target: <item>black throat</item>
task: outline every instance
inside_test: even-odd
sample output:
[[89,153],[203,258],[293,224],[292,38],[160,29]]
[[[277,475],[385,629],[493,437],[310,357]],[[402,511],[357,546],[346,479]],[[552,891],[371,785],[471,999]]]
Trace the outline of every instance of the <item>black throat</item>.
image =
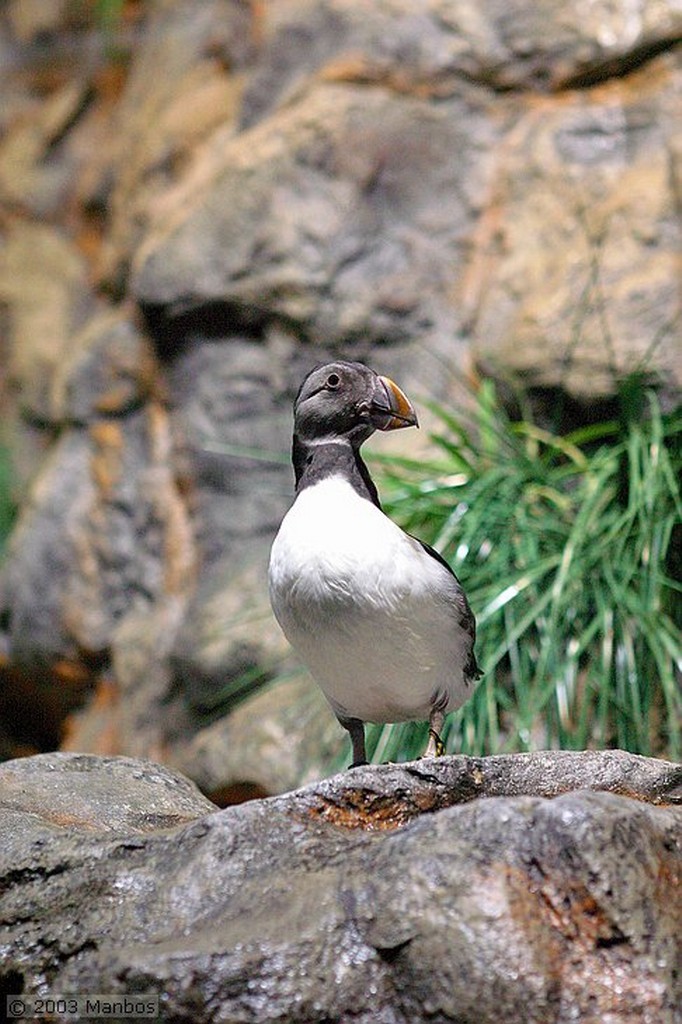
[[339,475],[346,479],[360,496],[367,499],[380,508],[377,490],[361,457],[358,449],[346,440],[327,440],[314,443],[307,442],[294,435],[292,451],[292,460],[294,468],[297,494],[307,487],[317,483],[330,476]]

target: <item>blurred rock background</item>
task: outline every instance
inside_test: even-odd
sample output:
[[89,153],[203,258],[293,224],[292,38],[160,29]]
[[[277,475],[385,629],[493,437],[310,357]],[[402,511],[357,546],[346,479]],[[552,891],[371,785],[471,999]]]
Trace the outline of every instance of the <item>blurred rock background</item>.
[[[0,752],[5,758],[52,748],[153,757],[185,771],[218,803],[284,790],[319,775],[339,744],[338,728],[314,684],[297,670],[269,613],[264,575],[269,544],[293,491],[288,458],[291,401],[301,377],[314,362],[333,354],[362,359],[396,378],[415,400],[460,401],[462,377],[518,375],[541,409],[560,400],[574,422],[592,419],[612,403],[620,378],[642,369],[671,397],[681,386],[682,10],[674,0],[638,0],[634,3],[470,0],[159,0],[93,4],[80,0],[16,0],[0,7],[0,266],[2,439],[10,454],[12,498],[19,510],[0,576]],[[403,451],[425,440],[400,436]]]

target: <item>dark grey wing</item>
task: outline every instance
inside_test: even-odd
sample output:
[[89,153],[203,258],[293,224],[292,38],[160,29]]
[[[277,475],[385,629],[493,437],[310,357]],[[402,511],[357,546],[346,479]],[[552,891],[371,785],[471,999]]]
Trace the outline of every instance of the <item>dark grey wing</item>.
[[475,618],[460,582],[452,568],[443,556],[430,545],[419,538],[410,535],[417,541],[424,551],[441,564],[450,574],[454,579],[457,585],[458,595],[457,609],[459,613],[459,624],[465,632],[471,636],[471,645],[467,662],[464,668],[465,679],[474,681],[480,678],[483,674],[477,663],[474,650],[476,634],[476,625]]

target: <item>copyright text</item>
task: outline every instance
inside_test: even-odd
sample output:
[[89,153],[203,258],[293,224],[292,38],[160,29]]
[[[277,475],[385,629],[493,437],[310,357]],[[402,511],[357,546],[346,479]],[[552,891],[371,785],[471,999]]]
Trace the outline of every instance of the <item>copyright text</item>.
[[38,996],[30,995],[8,995],[6,1001],[7,1019],[40,1019],[40,1017],[78,1020],[84,1018],[99,1019],[156,1019],[159,1015],[159,996],[151,994],[115,994],[89,994]]

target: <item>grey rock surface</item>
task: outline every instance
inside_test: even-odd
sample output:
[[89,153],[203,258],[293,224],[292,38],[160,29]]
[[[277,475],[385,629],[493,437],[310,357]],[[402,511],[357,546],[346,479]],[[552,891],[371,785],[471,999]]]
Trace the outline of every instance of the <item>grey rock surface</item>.
[[[560,105],[546,101],[525,110],[506,139],[506,159],[490,189],[501,217],[482,218],[465,301],[471,312],[471,338],[477,358],[488,366],[520,373],[530,387],[560,387],[585,402],[610,395],[614,382],[625,377],[639,362],[652,378],[674,389],[682,384],[676,354],[680,349],[679,314],[682,294],[677,270],[681,237],[677,187],[669,172],[680,160],[674,123],[682,119],[682,63],[675,53],[659,60],[655,77],[639,71],[626,81],[612,81],[590,91],[575,90]],[[641,344],[648,338],[646,357]]]
[[94,422],[106,416],[123,417],[144,406],[158,388],[156,359],[149,339],[137,329],[126,312],[106,309],[89,321],[84,329],[70,340],[65,360],[57,369],[52,382],[52,402],[55,420],[60,423],[81,425]]
[[100,419],[88,428],[65,430],[45,461],[39,478],[34,481],[11,541],[4,573],[4,595],[11,620],[12,650],[16,663],[32,670],[57,658],[76,658],[79,649],[95,654],[112,646],[114,632],[124,617],[184,588],[192,565],[193,548],[184,505],[180,500],[167,456],[170,442],[168,420],[162,409],[145,407],[125,416]]
[[419,97],[353,83],[312,82],[303,96],[226,142],[206,184],[183,202],[174,220],[154,223],[135,255],[131,283],[136,298],[144,304],[167,307],[181,295],[189,306],[224,304],[238,317],[263,325],[279,319],[293,326],[297,336],[320,345],[349,345],[361,337],[366,345],[401,342],[438,330],[455,334],[458,321],[446,298],[453,275],[462,270],[462,251],[473,207],[482,204],[489,160],[479,152],[491,147],[493,128],[484,118],[488,99],[466,85],[436,106]]
[[307,78],[327,67],[364,69],[368,79],[385,77],[404,88],[420,84],[446,94],[457,80],[471,81],[499,93],[510,91],[545,93],[577,85],[588,85],[622,74],[633,65],[633,53],[643,62],[677,43],[680,35],[680,11],[672,4],[646,0],[633,9],[603,3],[567,8],[558,0],[545,0],[541,5],[529,0],[516,0],[512,5],[502,0],[429,0],[420,6],[409,0],[380,0],[369,7],[356,0],[299,0],[295,3],[275,3],[265,27],[265,47],[244,96],[242,122],[251,123],[301,91]]
[[679,1020],[682,943],[682,767],[613,751],[602,753],[542,753],[477,759],[461,757],[358,769],[283,796],[216,811],[185,781],[153,763],[83,756],[45,755],[0,766],[0,979],[5,992],[158,993],[163,1021],[210,1022],[454,1022],[464,1024],[564,1024],[577,1020],[591,1024],[675,1024]]
[[250,67],[237,120],[216,137],[131,251],[131,292],[145,306],[218,311],[259,333],[272,323],[286,323],[304,341],[341,346],[417,341],[452,364],[461,360],[461,341],[469,342],[479,362],[502,377],[512,369],[536,387],[560,387],[583,402],[611,396],[618,380],[643,358],[647,370],[674,388],[681,383],[674,353],[679,337],[677,181],[680,156],[674,124],[681,118],[682,74],[678,49],[682,19],[673,4],[643,3],[633,18],[607,3],[569,12],[559,3],[502,5],[394,0],[368,5],[350,0],[274,4],[263,24],[263,44]]
[[168,755],[169,763],[175,768],[188,774],[210,798],[223,807],[238,800],[243,792],[269,796],[285,792],[330,773],[330,766],[345,767],[348,760],[346,745],[339,741],[338,722],[317,685],[305,672],[300,671],[267,687],[234,708],[230,713],[201,728],[186,743],[178,743]]
[[111,758],[56,753],[4,762],[0,768],[0,803],[3,815],[19,812],[35,815],[37,819],[77,832],[118,835],[149,832],[190,821],[215,809],[190,780],[158,764],[124,757]]

